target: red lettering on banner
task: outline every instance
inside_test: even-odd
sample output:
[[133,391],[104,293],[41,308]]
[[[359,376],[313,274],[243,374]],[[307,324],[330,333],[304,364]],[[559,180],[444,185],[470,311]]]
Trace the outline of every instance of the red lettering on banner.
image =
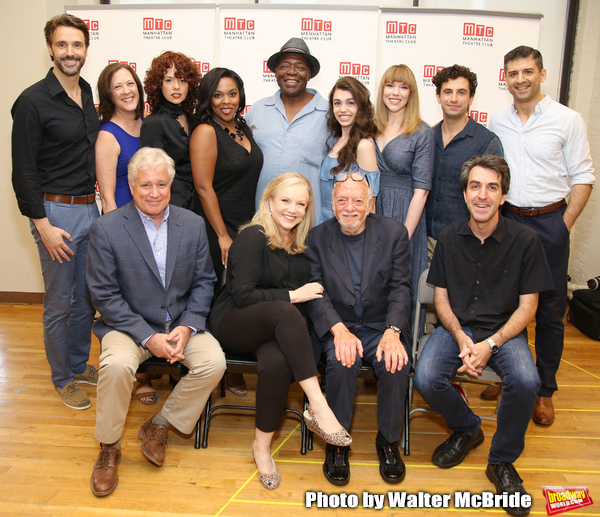
[[357,63],[345,62],[340,62],[340,66],[339,71],[340,75],[362,76],[366,76],[370,75],[370,65],[365,65]]
[[463,36],[469,36],[486,37],[493,38],[494,28],[490,26],[481,25],[473,23],[464,23],[463,30]]
[[409,24],[405,22],[391,21],[386,21],[386,34],[416,34],[417,30],[417,24]]
[[246,30],[251,31],[255,29],[255,20],[244,19],[240,18],[230,17],[226,17],[224,20],[224,31],[242,31]]
[[308,18],[302,18],[301,23],[301,31],[331,32],[332,28],[332,22],[330,21],[320,19]]
[[156,31],[168,30],[168,31],[172,30],[172,20],[165,19],[147,18],[143,18],[143,30],[149,31],[150,30],[158,30]]
[[108,62],[108,65],[116,63],[123,63],[127,64],[135,71],[137,71],[137,63],[135,62],[128,62],[127,60],[109,59],[108,59],[107,64]]
[[470,110],[470,115],[476,122],[483,123],[487,123],[488,117],[488,113],[474,110]]
[[202,75],[203,74],[207,73],[210,69],[210,64],[206,62],[202,63],[204,62],[195,61],[197,67],[198,73],[199,71]]
[[88,19],[82,21],[86,24],[86,25],[90,31],[98,31],[99,29],[99,21],[95,20],[86,20]]
[[499,81],[505,82],[505,69],[503,68],[501,68],[499,72]]
[[424,65],[424,70],[423,74],[424,78],[433,78],[436,74],[438,72],[444,68],[443,66],[431,65]]

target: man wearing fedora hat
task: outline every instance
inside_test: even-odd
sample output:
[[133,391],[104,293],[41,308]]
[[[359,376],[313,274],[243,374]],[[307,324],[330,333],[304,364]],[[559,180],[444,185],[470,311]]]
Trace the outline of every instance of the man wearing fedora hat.
[[315,213],[320,214],[319,174],[320,166],[327,153],[326,141],[328,134],[326,122],[328,103],[315,89],[307,89],[307,82],[317,75],[320,69],[319,61],[310,52],[304,40],[300,38],[292,38],[282,46],[280,51],[272,55],[267,62],[268,66],[274,73],[280,89],[270,97],[259,100],[249,109],[246,119],[256,141],[264,155],[264,161],[257,187],[256,198],[257,205],[267,184],[282,173],[291,171],[303,174],[310,182],[314,191]]

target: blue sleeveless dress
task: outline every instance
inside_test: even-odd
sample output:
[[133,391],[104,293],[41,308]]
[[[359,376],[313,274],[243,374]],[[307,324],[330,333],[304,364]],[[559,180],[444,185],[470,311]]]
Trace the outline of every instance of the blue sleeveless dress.
[[119,144],[121,150],[118,159],[116,173],[116,180],[115,199],[117,207],[121,207],[129,202],[133,199],[129,187],[127,177],[127,167],[131,158],[139,148],[139,137],[135,137],[129,134],[114,122],[110,121],[101,125],[100,131],[106,131],[113,135]]

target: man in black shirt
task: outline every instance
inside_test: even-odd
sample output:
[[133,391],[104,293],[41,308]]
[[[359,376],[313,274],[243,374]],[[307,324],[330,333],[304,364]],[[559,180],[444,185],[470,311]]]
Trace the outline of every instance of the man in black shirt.
[[89,32],[84,22],[75,16],[64,14],[52,18],[45,26],[45,36],[49,55],[54,64],[45,78],[23,91],[12,107],[13,124],[12,139],[13,185],[21,213],[30,219],[31,230],[38,248],[45,288],[43,320],[45,349],[57,395],[68,407],[81,410],[91,407],[89,399],[77,383],[96,384],[98,375],[93,366],[87,364],[91,342],[91,327],[94,313],[85,279],[85,272],[89,226],[99,215],[95,200],[95,160],[94,147],[100,126],[93,102],[90,85],[80,77],[80,69],[84,65],[89,45]]
[[450,468],[461,463],[469,451],[482,443],[484,439],[480,421],[449,381],[456,372],[467,372],[476,378],[487,364],[503,378],[504,394],[497,411],[497,428],[489,453],[486,474],[499,493],[515,494],[516,501],[501,502],[504,508],[510,515],[528,515],[531,501],[513,464],[524,449],[525,433],[534,410],[540,381],[526,337],[526,326],[535,314],[539,292],[552,288],[552,280],[540,239],[534,231],[499,214],[499,209],[506,199],[510,180],[510,171],[504,159],[491,155],[475,156],[465,163],[461,172],[463,191],[470,218],[452,223],[440,233],[427,281],[435,286],[434,301],[441,324],[426,342],[419,359],[415,379],[416,388],[428,404],[444,417],[453,434],[435,450],[431,461],[440,468]]

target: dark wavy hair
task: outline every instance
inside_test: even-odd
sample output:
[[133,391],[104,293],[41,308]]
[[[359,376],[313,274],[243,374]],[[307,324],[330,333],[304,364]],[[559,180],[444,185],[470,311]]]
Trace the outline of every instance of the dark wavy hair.
[[85,22],[79,18],[73,15],[64,13],[64,14],[54,16],[45,25],[44,31],[46,43],[51,46],[52,44],[52,37],[54,33],[59,26],[63,26],[72,27],[81,31],[84,35],[85,44],[86,48],[89,47],[89,30]]
[[196,103],[197,90],[201,81],[201,77],[196,64],[193,60],[182,53],[169,51],[165,51],[152,61],[151,68],[147,71],[144,83],[147,99],[152,111],[156,111],[160,106],[164,99],[162,92],[163,80],[167,70],[174,66],[176,71],[175,77],[179,79],[183,79],[188,83],[189,87],[187,97],[182,103],[183,112],[187,115],[191,117]]
[[126,63],[113,63],[105,67],[99,76],[97,88],[99,99],[98,114],[102,123],[110,121],[115,111],[115,107],[112,98],[111,81],[114,74],[121,69],[125,69],[130,72],[136,84],[139,94],[139,98],[134,118],[138,119],[143,115],[144,109],[144,91],[140,80],[135,71]]
[[543,59],[541,54],[539,50],[533,48],[528,46],[518,46],[507,53],[504,57],[504,67],[506,71],[508,62],[515,60],[521,60],[531,58],[533,58],[538,69],[540,72],[544,69],[543,63]]
[[213,117],[213,112],[211,103],[211,99],[213,94],[217,88],[219,83],[222,78],[230,78],[236,83],[239,94],[239,105],[234,119],[242,123],[246,123],[240,113],[246,108],[246,98],[243,81],[239,75],[234,71],[223,67],[217,67],[212,69],[204,75],[198,89],[197,96],[198,101],[194,116],[196,124],[207,124]]
[[501,188],[502,194],[507,194],[510,186],[510,170],[506,161],[502,158],[494,155],[486,154],[479,156],[474,156],[465,162],[461,169],[461,185],[464,192],[468,188],[469,176],[472,169],[477,166],[494,171],[500,176],[501,182]]
[[455,64],[444,68],[435,74],[432,80],[433,83],[436,87],[436,92],[439,97],[441,93],[442,84],[450,80],[454,80],[460,77],[463,77],[469,81],[469,90],[470,97],[474,97],[478,83],[477,80],[477,75],[468,68],[460,65]]
[[338,165],[331,170],[332,174],[349,169],[357,160],[357,147],[362,138],[371,138],[375,136],[377,129],[373,121],[374,110],[370,100],[370,95],[368,89],[359,81],[355,77],[346,76],[338,79],[331,91],[329,97],[329,107],[327,115],[327,126],[332,135],[337,138],[341,137],[342,131],[340,124],[336,119],[333,112],[333,104],[334,94],[336,90],[341,90],[350,92],[357,105],[358,109],[357,114],[351,129],[348,141],[338,154]]

